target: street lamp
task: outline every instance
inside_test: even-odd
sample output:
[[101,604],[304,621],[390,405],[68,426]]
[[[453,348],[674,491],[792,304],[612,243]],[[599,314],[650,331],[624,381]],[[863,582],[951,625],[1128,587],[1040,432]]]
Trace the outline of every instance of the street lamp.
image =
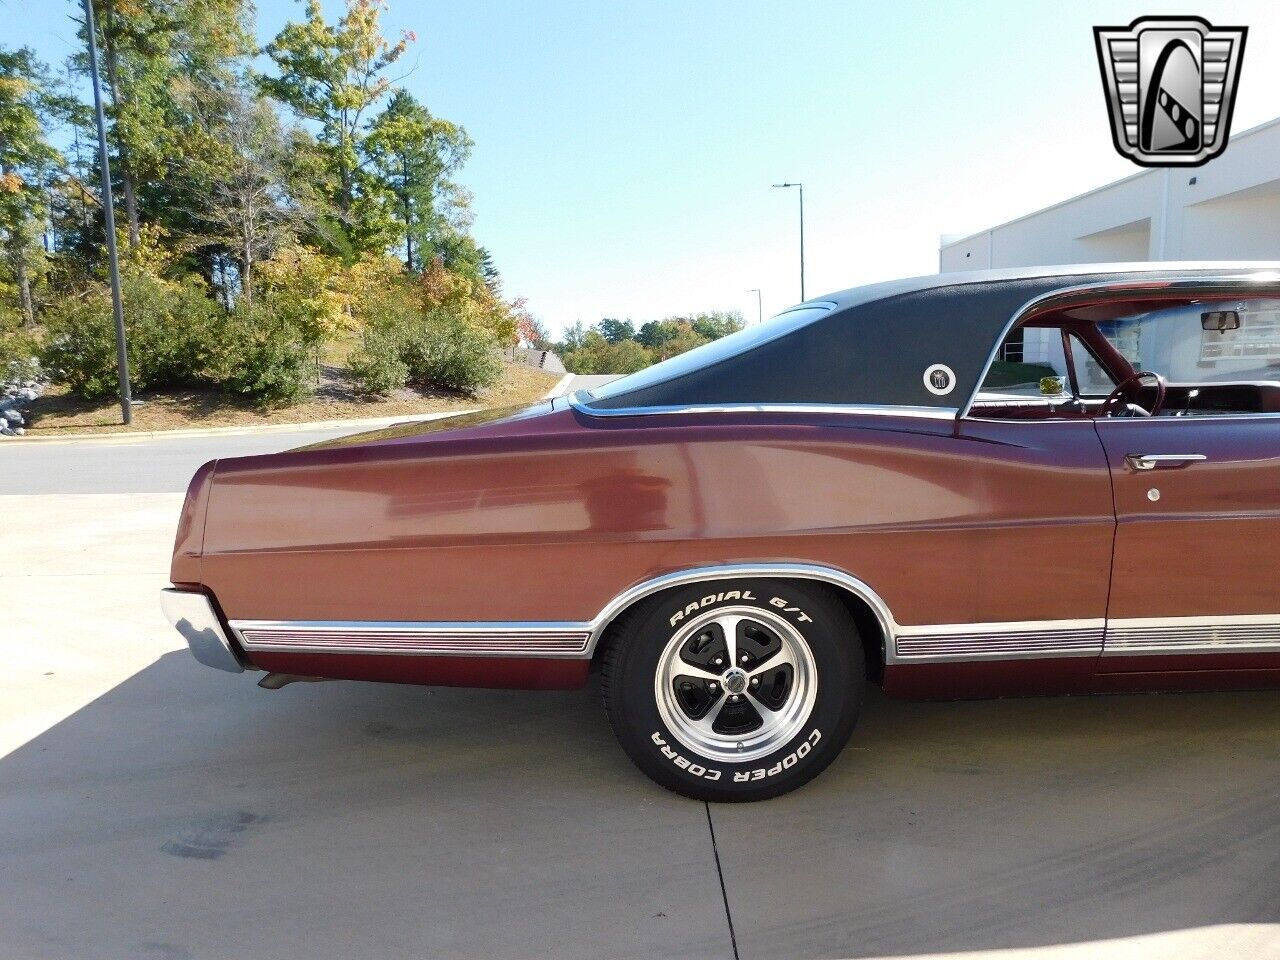
[[98,66],[96,31],[91,0],[83,0],[91,80],[95,110],[98,139],[101,189],[116,340],[119,396],[123,422],[126,426],[132,423],[132,404],[116,241],[111,178]]
[[749,293],[754,293],[757,295],[758,313],[758,324],[762,323],[762,296],[760,288],[754,288],[746,291]]
[[772,184],[774,188],[784,188],[797,187],[799,191],[800,258],[800,299],[802,303],[805,299],[804,241],[804,220],[803,183],[794,182]]

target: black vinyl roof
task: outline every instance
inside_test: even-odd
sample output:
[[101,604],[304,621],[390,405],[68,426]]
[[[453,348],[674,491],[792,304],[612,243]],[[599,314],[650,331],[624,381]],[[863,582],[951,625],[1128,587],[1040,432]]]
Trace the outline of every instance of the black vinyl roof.
[[[633,408],[708,406],[745,404],[886,405],[943,408],[961,408],[976,386],[999,337],[1019,309],[1035,298],[1061,289],[1106,282],[1156,282],[1173,277],[1242,276],[1262,270],[1280,271],[1280,263],[1198,263],[1088,265],[939,274],[854,288],[808,301],[765,322],[644,370],[579,397],[587,410],[618,411]],[[945,368],[931,391],[925,382],[928,370]]]

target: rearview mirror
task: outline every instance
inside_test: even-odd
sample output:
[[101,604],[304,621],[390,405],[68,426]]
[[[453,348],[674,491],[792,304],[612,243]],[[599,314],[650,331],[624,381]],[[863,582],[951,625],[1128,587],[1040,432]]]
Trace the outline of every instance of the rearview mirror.
[[1202,312],[1202,330],[1222,332],[1237,330],[1242,326],[1238,311],[1232,310]]

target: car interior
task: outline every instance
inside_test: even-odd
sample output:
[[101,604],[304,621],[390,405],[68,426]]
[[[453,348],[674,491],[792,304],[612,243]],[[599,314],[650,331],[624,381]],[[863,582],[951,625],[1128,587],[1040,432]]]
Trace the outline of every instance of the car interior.
[[1116,417],[1186,417],[1232,414],[1280,413],[1280,298],[1162,299],[1103,302],[1072,306],[1032,316],[1008,334],[995,355],[970,412],[978,418],[1023,420]]

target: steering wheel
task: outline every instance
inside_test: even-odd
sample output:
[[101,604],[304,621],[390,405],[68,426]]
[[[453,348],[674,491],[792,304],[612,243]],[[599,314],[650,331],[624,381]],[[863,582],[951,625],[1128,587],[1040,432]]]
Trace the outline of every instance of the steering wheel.
[[[1156,416],[1163,407],[1167,392],[1166,380],[1159,374],[1149,371],[1137,371],[1119,383],[1099,408],[1098,415],[1103,417],[1146,416]],[[1149,378],[1155,378],[1156,398],[1149,411],[1136,402],[1137,388],[1143,386],[1142,381]],[[1134,398],[1127,398],[1132,391]],[[1121,400],[1125,400],[1125,404],[1121,407]]]

